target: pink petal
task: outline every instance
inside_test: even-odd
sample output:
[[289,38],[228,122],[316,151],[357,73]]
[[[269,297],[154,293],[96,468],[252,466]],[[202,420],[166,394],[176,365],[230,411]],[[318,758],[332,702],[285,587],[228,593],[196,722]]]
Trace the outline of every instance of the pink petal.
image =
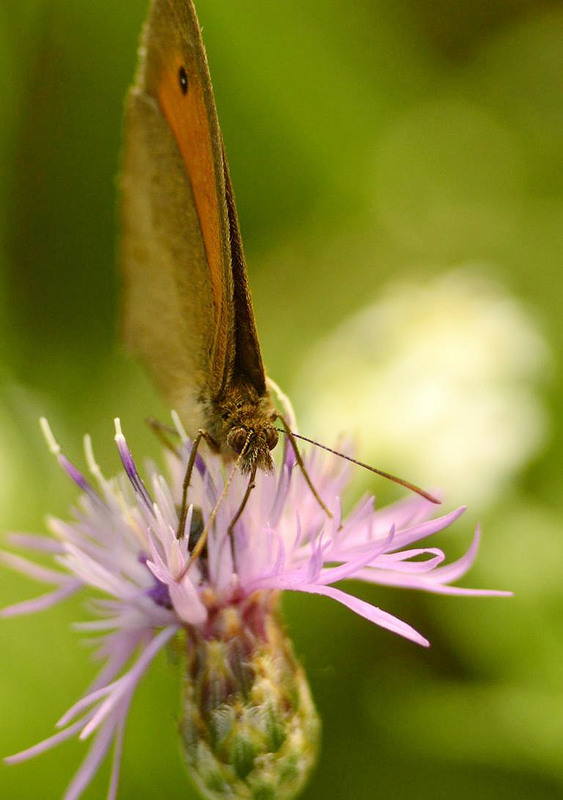
[[[435,572],[440,564],[444,561],[445,557],[444,552],[437,548],[418,548],[383,555],[375,562],[371,566],[376,569],[381,570],[385,570],[416,574],[427,573],[433,570]],[[432,557],[416,561],[410,561],[413,559],[429,555]]]
[[497,590],[471,589],[446,585],[433,580],[432,574],[422,576],[402,573],[398,572],[380,571],[376,569],[366,568],[355,576],[359,580],[374,584],[423,591],[436,594],[447,595],[486,596],[512,596],[512,592],[501,591]]
[[6,607],[0,611],[0,616],[6,618],[28,614],[42,611],[55,605],[75,593],[83,587],[83,583],[78,581],[69,580],[67,584],[54,591],[33,599]]
[[77,800],[91,782],[108,750],[115,733],[115,720],[111,719],[102,727],[89,750],[87,755],[64,795],[62,800]]
[[470,546],[464,555],[455,561],[441,567],[435,571],[434,575],[435,579],[441,582],[451,582],[456,580],[467,572],[473,564],[477,555],[480,542],[481,530],[479,525],[477,525]]
[[185,623],[196,625],[202,624],[207,618],[207,610],[200,600],[198,592],[196,588],[193,584],[189,575],[185,575],[180,584],[174,583],[169,584],[169,589],[170,597],[176,613]]
[[428,640],[423,637],[413,628],[403,621],[383,610],[331,586],[324,586],[316,584],[302,584],[298,586],[289,585],[281,578],[265,580],[261,582],[264,588],[268,588],[284,590],[291,590],[326,596],[336,600],[361,616],[378,625],[424,646],[429,646]]
[[0,561],[12,569],[38,581],[58,585],[68,582],[71,578],[68,574],[41,566],[23,557],[4,551],[0,551]]
[[15,546],[49,553],[60,553],[64,552],[63,546],[58,542],[50,537],[33,534],[28,534],[16,532],[9,532],[6,537],[9,543]]
[[123,748],[123,744],[126,720],[130,703],[128,701],[121,710],[120,717],[115,735],[114,748],[110,781],[107,798],[107,800],[115,800],[117,793]]
[[356,573],[363,568],[379,557],[381,553],[389,544],[393,540],[394,532],[393,526],[390,530],[386,540],[377,542],[373,544],[370,550],[366,550],[362,546],[363,553],[357,558],[337,567],[323,569],[319,581],[324,584],[331,584],[341,580],[355,577]]
[[65,730],[61,731],[31,747],[12,756],[7,757],[3,759],[6,764],[17,764],[32,758],[45,752],[53,748],[62,742],[72,738],[83,726],[83,721],[81,720]]
[[[56,724],[57,727],[64,727],[79,715],[83,711],[111,693],[117,684],[117,681],[96,689],[90,692],[81,698],[69,709],[65,713]],[[82,720],[82,727],[84,724],[84,720]]]
[[116,706],[126,693],[132,692],[156,655],[175,634],[179,628],[178,624],[164,629],[152,639],[138,659],[134,666],[111,687],[111,693],[100,706],[93,717],[84,728],[80,736],[81,739],[85,739],[103,722],[106,717],[114,712]]
[[285,464],[283,465],[280,471],[279,479],[273,504],[272,504],[269,516],[269,523],[273,526],[277,525],[282,515],[287,497],[288,487],[289,489],[290,472]]
[[131,632],[125,631],[120,631],[106,635],[96,653],[97,657],[102,658],[107,657],[107,661],[87,690],[88,695],[96,691],[111,682],[127,662],[137,648],[147,637],[147,633],[136,631]]
[[460,517],[465,511],[467,507],[461,507],[447,514],[405,529],[397,531],[393,544],[393,550],[397,550],[412,543],[442,530],[448,527]]

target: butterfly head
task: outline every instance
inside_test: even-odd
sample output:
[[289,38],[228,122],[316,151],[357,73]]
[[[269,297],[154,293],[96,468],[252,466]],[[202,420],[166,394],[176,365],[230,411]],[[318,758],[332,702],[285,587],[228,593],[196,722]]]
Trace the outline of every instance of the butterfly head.
[[236,459],[242,454],[241,468],[243,472],[251,472],[254,467],[267,472],[273,470],[273,462],[270,451],[274,449],[278,441],[278,433],[274,426],[276,413],[268,396],[259,396],[249,388],[242,386],[232,389],[216,406],[213,416],[214,424],[210,432],[224,456],[230,460]]

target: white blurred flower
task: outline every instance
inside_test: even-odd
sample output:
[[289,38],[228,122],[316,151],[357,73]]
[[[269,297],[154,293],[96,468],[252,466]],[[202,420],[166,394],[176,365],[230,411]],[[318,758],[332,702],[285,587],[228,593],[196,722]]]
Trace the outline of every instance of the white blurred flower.
[[425,283],[405,282],[391,284],[376,302],[349,319],[312,349],[305,361],[294,392],[301,410],[302,430],[324,442],[340,431],[356,435],[362,459],[426,486],[440,486],[451,497],[482,506],[492,501],[520,468],[537,452],[546,435],[547,420],[538,389],[550,365],[550,350],[527,311],[497,283],[470,269],[455,271]]

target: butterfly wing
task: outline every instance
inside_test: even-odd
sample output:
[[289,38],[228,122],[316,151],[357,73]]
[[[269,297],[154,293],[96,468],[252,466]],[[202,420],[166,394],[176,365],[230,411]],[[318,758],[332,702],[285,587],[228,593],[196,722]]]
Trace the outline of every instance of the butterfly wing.
[[237,369],[242,367],[261,395],[264,375],[248,287],[237,216],[229,180],[206,57],[192,0],[153,0],[143,37],[137,79],[127,99],[122,177],[122,234],[121,253],[124,275],[124,337],[129,348],[143,358],[169,402],[179,410],[190,432],[205,426],[209,405],[226,392]]

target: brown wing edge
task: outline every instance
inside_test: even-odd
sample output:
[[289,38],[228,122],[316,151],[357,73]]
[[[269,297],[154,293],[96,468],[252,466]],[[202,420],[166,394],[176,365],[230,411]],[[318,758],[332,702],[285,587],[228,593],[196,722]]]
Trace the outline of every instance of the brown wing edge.
[[267,394],[265,371],[261,354],[242,242],[242,238],[228,164],[223,146],[222,150],[226,203],[228,212],[234,307],[234,335],[235,339],[234,374],[246,378],[261,397]]

